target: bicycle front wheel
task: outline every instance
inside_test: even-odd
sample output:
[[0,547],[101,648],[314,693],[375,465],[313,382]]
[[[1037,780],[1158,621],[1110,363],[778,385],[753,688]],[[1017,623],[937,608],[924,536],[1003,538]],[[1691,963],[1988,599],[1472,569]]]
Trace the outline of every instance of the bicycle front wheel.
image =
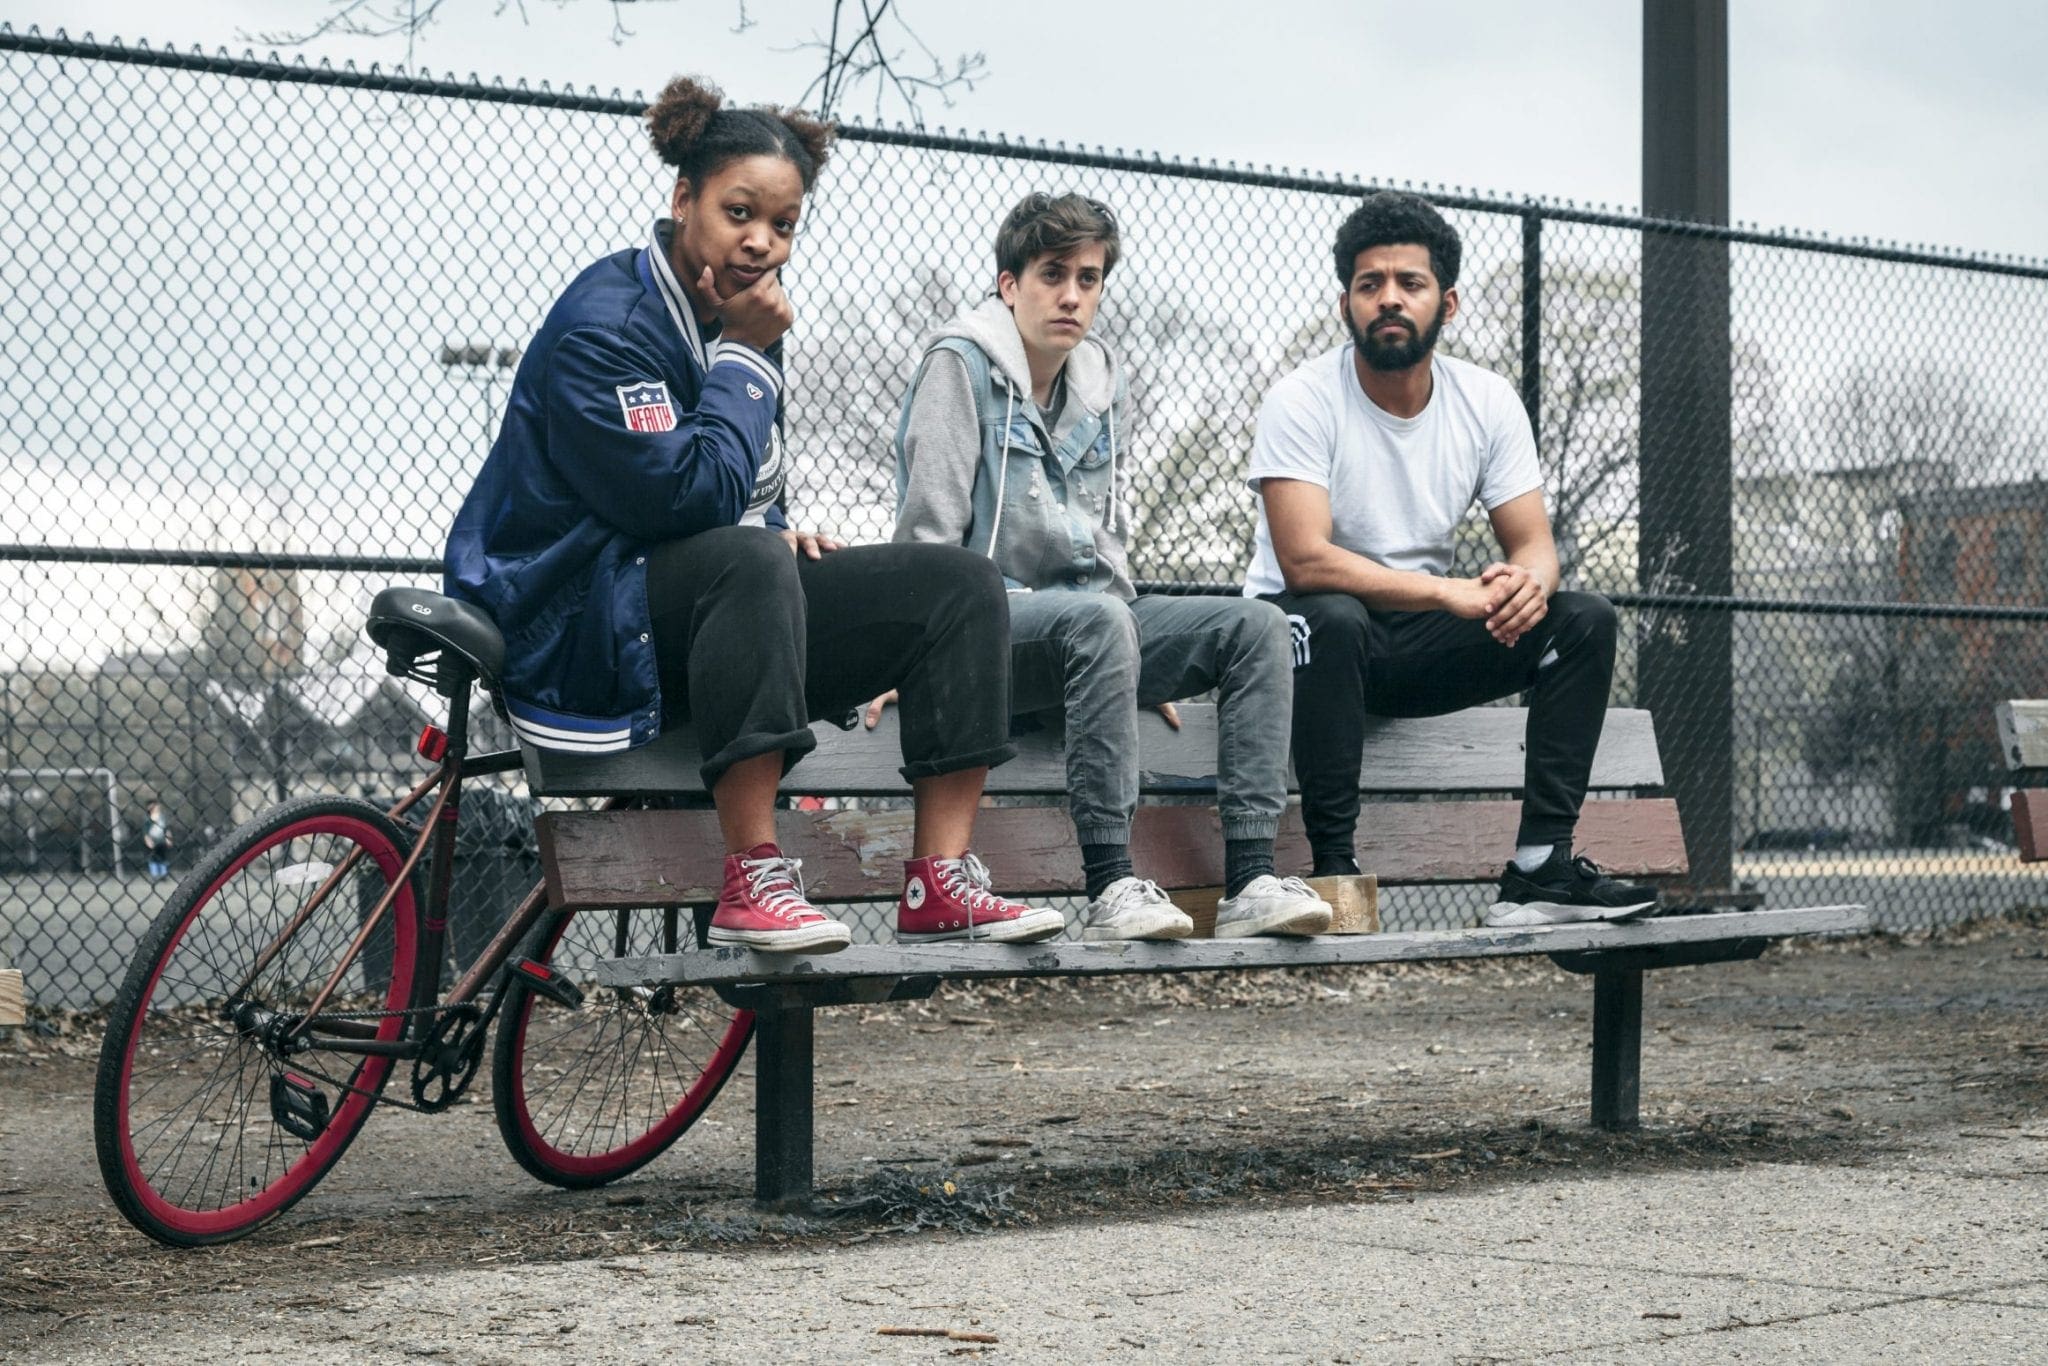
[[521,973],[511,972],[493,1056],[493,1097],[501,1133],[515,1160],[533,1176],[557,1186],[588,1189],[617,1179],[650,1162],[678,1139],[707,1109],[741,1059],[754,1030],[753,1012],[731,1008],[702,988],[602,988],[592,980],[592,968],[603,958],[678,952],[695,946],[694,923],[688,911],[642,909],[551,913],[537,927],[528,952],[582,994],[576,1009],[529,985]]
[[94,1112],[95,1141],[102,1178],[121,1213],[149,1236],[171,1245],[194,1246],[236,1239],[292,1206],[338,1161],[368,1117],[393,1060],[348,1050],[349,1045],[396,1043],[402,1036],[416,967],[416,905],[411,886],[399,886],[390,906],[314,1021],[304,1016],[402,869],[407,842],[396,825],[368,801],[323,795],[286,802],[241,826],[185,877],[145,935],[116,997],[98,1067]]

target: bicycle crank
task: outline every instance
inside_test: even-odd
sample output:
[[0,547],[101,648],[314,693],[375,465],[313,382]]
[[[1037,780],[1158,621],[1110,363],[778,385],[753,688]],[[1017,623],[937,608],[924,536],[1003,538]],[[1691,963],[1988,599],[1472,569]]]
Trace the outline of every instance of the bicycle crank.
[[437,1019],[422,1042],[412,1068],[412,1096],[419,1109],[430,1114],[453,1105],[474,1081],[482,1060],[487,1029],[482,1026],[482,1014],[472,1005],[449,1010]]

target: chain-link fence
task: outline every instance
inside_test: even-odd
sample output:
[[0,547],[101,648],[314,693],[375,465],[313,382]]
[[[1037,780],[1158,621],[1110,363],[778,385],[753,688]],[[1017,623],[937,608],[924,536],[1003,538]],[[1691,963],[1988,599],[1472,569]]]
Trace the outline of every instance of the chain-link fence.
[[[436,586],[444,531],[493,434],[519,350],[577,269],[646,235],[669,181],[643,143],[632,101],[53,40],[0,28],[0,321],[9,340],[0,373],[0,591],[6,595],[0,686],[0,955],[27,969],[34,1000],[75,1006],[106,998],[136,934],[172,884],[151,874],[144,843],[155,799],[176,875],[232,824],[288,793],[402,791],[419,771],[409,747],[431,699],[385,675],[359,630],[369,596],[390,582]],[[1775,904],[1866,900],[1894,927],[2004,913],[2043,896],[2012,851],[1990,705],[2042,692],[2048,267],[1669,224],[1554,205],[1439,199],[1464,236],[1463,307],[1445,346],[1514,379],[1535,417],[1567,579],[1615,596],[1626,626],[1616,702],[1651,705],[1703,883],[1760,885]],[[918,338],[989,288],[994,226],[1028,189],[1079,189],[1116,207],[1126,240],[1099,324],[1133,379],[1133,567],[1155,586],[1240,582],[1254,513],[1243,479],[1259,397],[1280,375],[1341,340],[1329,240],[1361,185],[1340,180],[848,127],[810,207],[788,278],[798,317],[788,343],[793,519],[854,541],[886,538],[895,497],[889,443]],[[1467,919],[1471,897],[1433,889],[1389,898],[1408,924]],[[515,850],[496,860],[509,890],[531,870]],[[1476,519],[1460,559],[1488,554]]]

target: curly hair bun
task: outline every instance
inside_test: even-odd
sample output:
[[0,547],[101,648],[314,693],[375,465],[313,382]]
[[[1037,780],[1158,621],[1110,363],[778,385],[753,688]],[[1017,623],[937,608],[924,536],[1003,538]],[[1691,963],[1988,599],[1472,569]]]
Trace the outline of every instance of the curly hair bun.
[[690,77],[678,76],[668,82],[645,114],[651,143],[657,155],[668,165],[681,167],[704,134],[712,118],[724,105],[724,95],[716,85]]
[[837,135],[836,126],[819,120],[799,109],[783,109],[775,111],[776,117],[780,119],[811,159],[813,173],[824,166],[829,156]]

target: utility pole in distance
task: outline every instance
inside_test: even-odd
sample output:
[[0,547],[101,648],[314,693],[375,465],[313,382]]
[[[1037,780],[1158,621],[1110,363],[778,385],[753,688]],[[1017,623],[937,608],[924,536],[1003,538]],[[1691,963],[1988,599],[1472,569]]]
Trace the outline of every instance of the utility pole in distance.
[[[1644,590],[1715,595],[1732,593],[1731,345],[1728,244],[1684,233],[1645,231],[1642,247],[1639,578]],[[1639,638],[1638,703],[1653,711],[1669,790],[1682,813],[1693,888],[1708,892],[1732,886],[1733,823],[1732,616],[1723,610],[1649,613]],[[1728,221],[1727,0],[1643,0],[1643,211],[1646,217],[1725,225]]]

